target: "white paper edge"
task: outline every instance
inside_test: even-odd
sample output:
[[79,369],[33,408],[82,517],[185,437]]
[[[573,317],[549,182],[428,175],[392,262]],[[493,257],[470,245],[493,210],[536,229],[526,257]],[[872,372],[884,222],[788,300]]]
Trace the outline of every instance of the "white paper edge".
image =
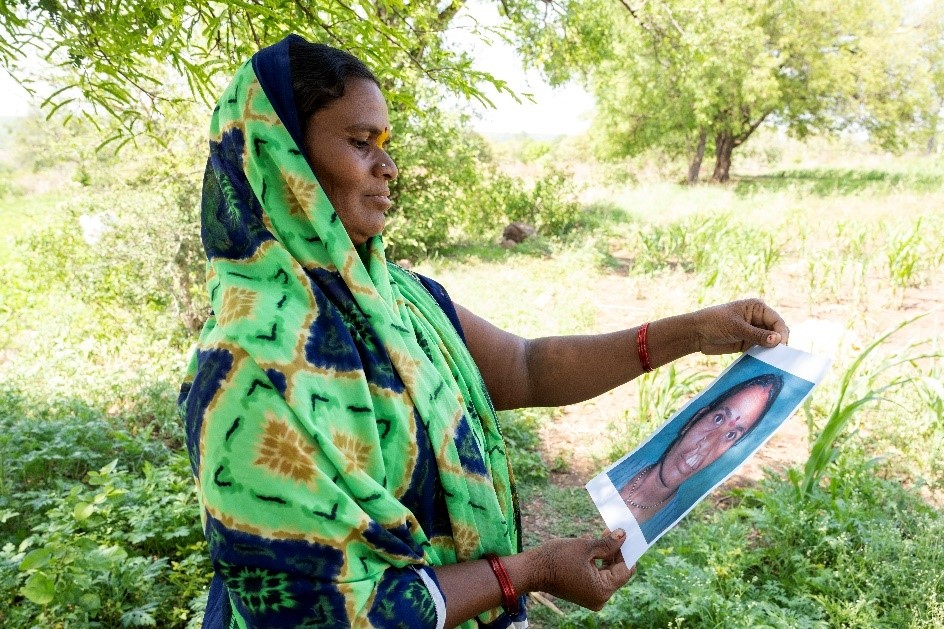
[[820,383],[832,361],[828,358],[816,356],[803,351],[795,349],[782,345],[772,348],[763,348],[759,346],[755,346],[746,351],[746,354],[800,378],[808,381],[816,385]]

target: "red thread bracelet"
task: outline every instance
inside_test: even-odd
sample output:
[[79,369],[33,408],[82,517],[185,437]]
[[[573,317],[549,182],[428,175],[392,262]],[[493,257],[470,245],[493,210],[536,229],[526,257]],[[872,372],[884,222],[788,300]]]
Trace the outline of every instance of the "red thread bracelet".
[[653,371],[650,360],[647,343],[647,333],[649,325],[649,322],[645,322],[637,331],[637,347],[638,357],[643,369],[647,373]]
[[488,562],[499,583],[502,592],[503,606],[506,612],[510,615],[515,615],[519,612],[518,597],[510,578],[504,566],[497,555],[491,553],[483,556]]

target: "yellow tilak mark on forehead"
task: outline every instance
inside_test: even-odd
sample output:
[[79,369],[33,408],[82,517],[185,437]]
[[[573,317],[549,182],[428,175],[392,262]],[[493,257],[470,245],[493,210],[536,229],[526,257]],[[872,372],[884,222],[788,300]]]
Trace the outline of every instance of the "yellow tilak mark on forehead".
[[390,139],[391,135],[389,127],[385,127],[383,131],[377,136],[375,143],[377,147],[383,149],[386,142]]

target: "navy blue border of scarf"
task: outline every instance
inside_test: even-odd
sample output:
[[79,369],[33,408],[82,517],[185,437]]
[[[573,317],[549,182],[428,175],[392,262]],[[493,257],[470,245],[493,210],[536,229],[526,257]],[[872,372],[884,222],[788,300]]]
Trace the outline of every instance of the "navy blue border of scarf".
[[251,58],[252,67],[275,112],[301,151],[304,146],[300,123],[297,113],[293,91],[289,48],[292,43],[307,43],[307,40],[296,34],[291,34],[277,43],[262,49]]

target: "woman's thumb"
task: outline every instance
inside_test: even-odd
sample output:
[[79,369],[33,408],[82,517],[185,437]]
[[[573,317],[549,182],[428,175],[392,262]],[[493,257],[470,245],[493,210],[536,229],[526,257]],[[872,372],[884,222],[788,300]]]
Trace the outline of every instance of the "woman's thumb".
[[751,345],[758,345],[764,347],[774,347],[780,343],[780,334],[776,332],[755,326],[746,321],[739,322],[742,333],[742,339]]
[[621,529],[616,529],[598,541],[596,545],[594,554],[595,558],[601,558],[610,556],[619,550],[626,537],[625,532]]

